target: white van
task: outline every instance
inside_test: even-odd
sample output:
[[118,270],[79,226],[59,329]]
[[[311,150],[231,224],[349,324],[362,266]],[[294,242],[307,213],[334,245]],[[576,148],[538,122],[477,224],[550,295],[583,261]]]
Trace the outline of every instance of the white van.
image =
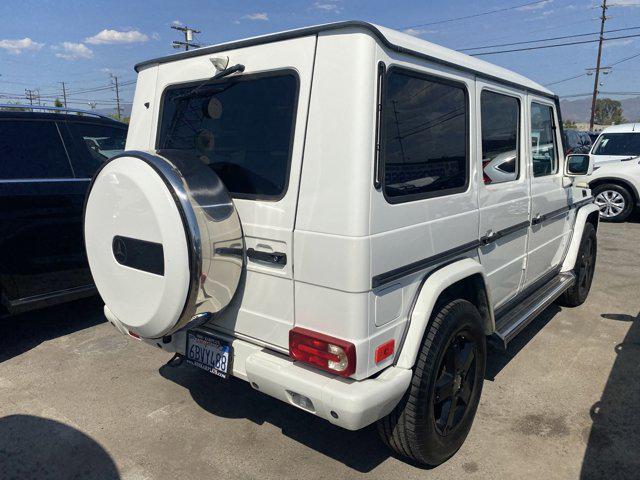
[[[549,90],[513,72],[401,33],[363,22],[342,22],[241,40],[140,63],[126,152],[108,161],[93,179],[85,210],[85,238],[90,266],[109,321],[122,332],[185,358],[189,363],[223,377],[232,376],[248,381],[253,388],[347,429],[359,429],[377,421],[383,441],[402,455],[433,466],[457,452],[471,427],[483,385],[488,337],[504,346],[556,298],[571,306],[582,304],[589,292],[596,258],[598,214],[589,190],[575,185],[573,176],[591,173],[590,158],[581,154],[564,159],[558,99]],[[500,174],[486,175],[484,164],[500,170]]]

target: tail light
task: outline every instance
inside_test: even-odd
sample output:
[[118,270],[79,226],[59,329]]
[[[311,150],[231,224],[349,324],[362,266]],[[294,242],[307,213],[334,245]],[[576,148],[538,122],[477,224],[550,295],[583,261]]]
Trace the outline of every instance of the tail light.
[[356,354],[355,345],[349,342],[309,330],[297,327],[289,331],[289,354],[292,359],[309,364],[326,371],[347,377],[353,374],[356,369]]

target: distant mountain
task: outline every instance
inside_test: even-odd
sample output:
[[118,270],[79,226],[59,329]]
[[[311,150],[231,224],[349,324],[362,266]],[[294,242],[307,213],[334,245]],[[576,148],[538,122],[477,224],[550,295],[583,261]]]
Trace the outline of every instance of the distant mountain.
[[[591,97],[587,97],[574,100],[560,100],[563,120],[570,120],[576,122],[589,122],[591,106]],[[636,97],[626,98],[620,100],[622,105],[624,117],[629,121],[640,121],[640,96]]]

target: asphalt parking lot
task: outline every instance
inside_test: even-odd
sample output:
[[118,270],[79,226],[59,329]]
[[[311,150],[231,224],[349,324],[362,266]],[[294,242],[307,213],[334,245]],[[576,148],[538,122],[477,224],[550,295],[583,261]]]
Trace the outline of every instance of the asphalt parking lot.
[[640,219],[623,224],[602,224],[599,233],[599,254],[595,280],[587,304],[575,309],[548,308],[505,352],[490,351],[489,366],[482,399],[471,434],[458,454],[439,468],[424,470],[391,456],[378,440],[374,427],[350,433],[255,391],[240,380],[223,381],[187,365],[173,367],[165,366],[171,355],[123,337],[103,320],[99,299],[91,299],[0,321],[0,478],[39,478],[162,479],[189,478],[435,478],[639,478],[640,472]]

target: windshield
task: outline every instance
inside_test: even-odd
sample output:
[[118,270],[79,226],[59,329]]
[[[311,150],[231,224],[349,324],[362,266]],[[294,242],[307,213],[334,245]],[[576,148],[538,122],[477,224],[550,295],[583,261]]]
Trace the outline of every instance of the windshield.
[[598,155],[616,155],[627,156],[640,155],[640,132],[636,133],[606,133],[601,135],[599,140],[593,150],[593,154]]
[[157,144],[158,149],[172,149],[191,152],[217,173],[231,194],[237,197],[264,198],[277,198],[284,195],[288,182],[289,162],[292,146],[297,97],[297,77],[289,72],[269,75],[230,77],[194,88],[197,84],[169,87],[164,94],[160,132]]

